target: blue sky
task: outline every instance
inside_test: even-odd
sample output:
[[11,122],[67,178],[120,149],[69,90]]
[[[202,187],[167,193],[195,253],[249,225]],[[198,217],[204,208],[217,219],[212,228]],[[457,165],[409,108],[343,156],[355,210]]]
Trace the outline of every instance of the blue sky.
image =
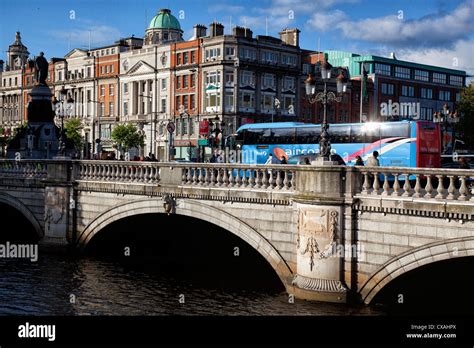
[[393,52],[401,59],[465,70],[474,76],[474,0],[242,0],[166,0],[162,1],[140,0],[23,0],[0,0],[0,57],[4,59],[9,45],[14,41],[15,31],[21,31],[23,42],[33,56],[44,50],[47,58],[64,56],[70,48],[87,48],[91,31],[92,47],[108,44],[122,37],[134,35],[141,38],[149,22],[160,8],[169,8],[180,20],[186,40],[191,36],[193,24],[199,23],[207,25],[214,20],[222,21],[228,33],[230,24],[247,25],[256,34],[265,35],[267,28],[269,35],[277,36],[279,30],[285,27],[298,27],[301,31],[301,48],[317,50],[319,40],[321,49],[338,49],[361,53],[388,55]]

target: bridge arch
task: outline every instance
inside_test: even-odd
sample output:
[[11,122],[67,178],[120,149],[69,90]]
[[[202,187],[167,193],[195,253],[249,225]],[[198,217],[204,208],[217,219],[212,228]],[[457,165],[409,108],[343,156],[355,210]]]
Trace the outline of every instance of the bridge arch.
[[431,243],[408,251],[391,259],[379,268],[366,282],[361,288],[359,292],[364,303],[369,304],[382,289],[389,283],[396,278],[410,271],[422,266],[441,261],[456,258],[474,256],[474,236],[452,239],[440,242]]
[[21,212],[24,217],[30,222],[34,229],[39,239],[42,239],[44,236],[44,231],[40,224],[34,215],[28,207],[18,199],[15,197],[6,193],[0,192],[0,202],[10,206]]
[[[186,216],[202,220],[211,223],[232,233],[246,242],[261,254],[273,268],[285,287],[289,287],[293,278],[291,269],[283,258],[273,245],[257,231],[243,221],[228,213],[213,206],[192,200],[178,200],[174,214]],[[113,207],[97,216],[83,231],[78,237],[77,242],[78,247],[83,250],[94,236],[101,230],[112,223],[119,220],[130,216],[144,214],[154,214],[152,213],[166,214],[162,200],[156,199],[142,199],[124,203]]]

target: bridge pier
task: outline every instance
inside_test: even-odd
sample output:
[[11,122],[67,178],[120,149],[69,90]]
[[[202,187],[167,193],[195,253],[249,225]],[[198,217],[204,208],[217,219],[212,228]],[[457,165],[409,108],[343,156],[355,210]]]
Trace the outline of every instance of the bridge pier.
[[40,241],[40,245],[44,248],[51,249],[66,249],[70,241],[72,240],[71,235],[72,229],[70,213],[72,207],[74,209],[74,201],[71,199],[73,190],[71,182],[70,161],[64,160],[56,160],[48,164],[47,177],[45,181],[45,193],[44,234],[44,238]]

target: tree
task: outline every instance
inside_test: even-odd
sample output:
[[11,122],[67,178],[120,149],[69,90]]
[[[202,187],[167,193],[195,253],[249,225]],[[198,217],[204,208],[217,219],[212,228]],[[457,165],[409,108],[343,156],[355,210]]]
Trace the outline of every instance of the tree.
[[461,95],[461,100],[458,105],[458,111],[461,115],[461,118],[457,128],[456,133],[459,134],[461,139],[466,143],[466,147],[470,149],[474,148],[474,83],[471,83],[468,87],[464,88]]
[[81,150],[83,145],[83,138],[81,134],[81,131],[83,127],[80,120],[76,118],[71,118],[65,122],[64,129],[65,127],[65,135],[68,142],[73,145],[76,150]]
[[144,135],[140,133],[135,125],[131,124],[118,124],[113,130],[111,136],[118,146],[125,151],[127,151],[131,148],[136,147],[140,147],[144,146]]

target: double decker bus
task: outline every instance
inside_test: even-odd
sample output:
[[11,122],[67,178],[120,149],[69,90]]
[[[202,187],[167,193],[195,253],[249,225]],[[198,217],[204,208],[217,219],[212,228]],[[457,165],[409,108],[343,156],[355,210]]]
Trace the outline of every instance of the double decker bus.
[[[337,153],[347,165],[354,165],[357,156],[361,156],[364,161],[375,151],[379,152],[380,166],[419,167],[440,167],[441,140],[439,124],[427,121],[399,121],[395,122],[377,122],[342,124],[331,124],[328,130],[333,154]],[[241,162],[249,164],[263,164],[267,161],[269,154],[273,154],[274,162],[278,163],[282,155],[286,158],[289,164],[297,164],[303,156],[314,157],[319,153],[319,144],[321,129],[321,125],[295,122],[281,122],[277,123],[270,123],[248,124],[241,126],[237,131],[236,140],[242,151]]]

